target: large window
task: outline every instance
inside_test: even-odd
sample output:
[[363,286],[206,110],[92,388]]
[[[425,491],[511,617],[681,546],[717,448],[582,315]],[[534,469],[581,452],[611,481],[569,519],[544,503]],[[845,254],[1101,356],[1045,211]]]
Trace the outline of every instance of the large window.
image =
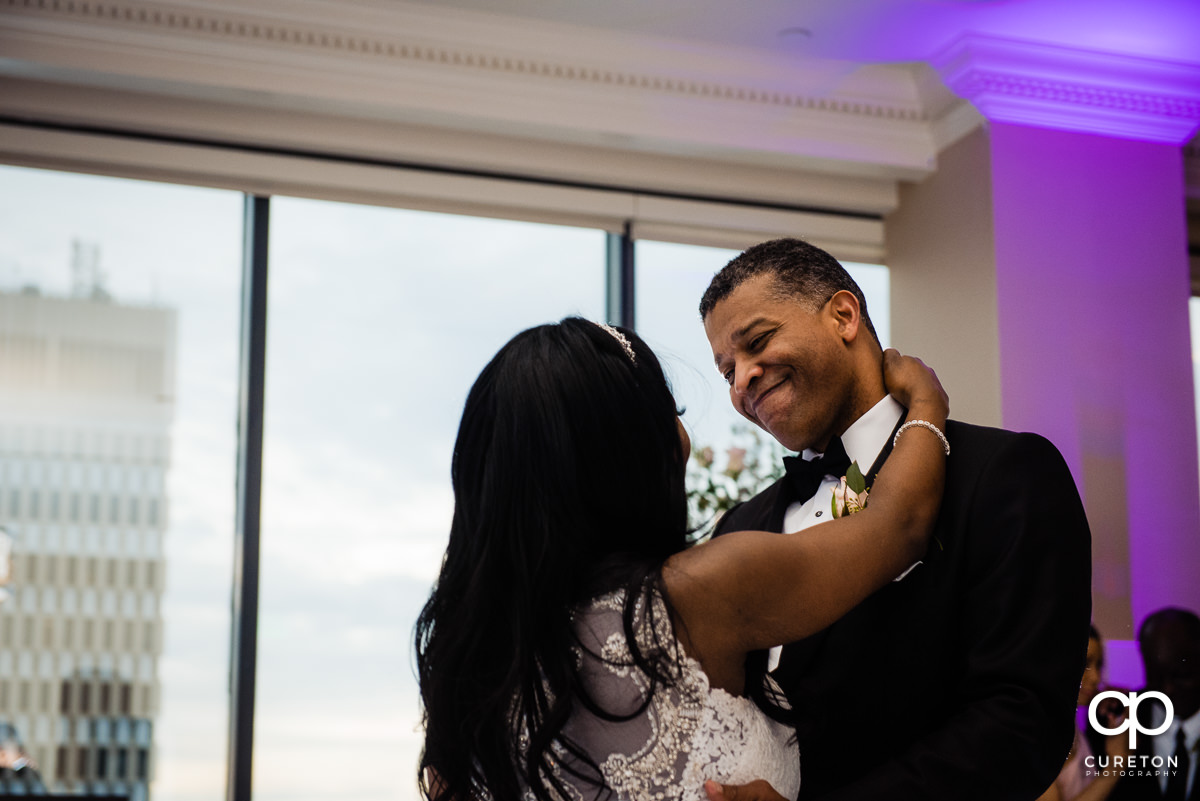
[[[0,561],[7,541],[13,553],[6,600],[0,601],[0,741],[21,746],[36,763],[47,790],[88,794],[127,794],[138,801],[216,801],[226,795],[231,632],[230,599],[233,586],[243,239],[243,196],[235,192],[0,166]],[[411,644],[415,619],[438,570],[452,515],[450,464],[459,415],[470,384],[502,343],[523,328],[577,314],[601,321],[616,269],[602,230],[281,197],[271,199],[256,688],[253,752],[256,799],[416,800],[415,770],[421,739]],[[695,310],[703,288],[734,251],[641,241],[635,251],[637,327],[663,359],[696,440],[721,445],[735,422]],[[882,267],[850,266],[867,293],[878,328],[887,337],[887,277]]]
[[471,383],[502,343],[523,328],[575,314],[604,319],[604,233],[599,231],[284,198],[273,200],[264,484],[262,598],[255,745],[255,798],[282,800],[305,796],[367,801],[416,797],[415,768],[420,747],[418,698],[411,658],[412,626],[437,574],[451,519],[450,461],[461,409]]
[[224,779],[233,512],[235,413],[242,198],[238,193],[0,166],[0,523],[13,539],[11,597],[0,606],[0,721],[35,760],[48,790],[147,796],[152,783],[155,801],[221,798]]

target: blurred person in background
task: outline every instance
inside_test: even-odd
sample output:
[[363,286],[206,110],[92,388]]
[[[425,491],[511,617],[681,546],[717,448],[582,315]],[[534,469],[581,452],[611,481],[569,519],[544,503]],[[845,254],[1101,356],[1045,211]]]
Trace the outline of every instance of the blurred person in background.
[[[1071,752],[1059,775],[1038,801],[1103,801],[1112,795],[1120,779],[1120,771],[1098,768],[1094,757],[1096,753],[1103,753],[1112,758],[1119,757],[1123,760],[1129,754],[1128,735],[1124,732],[1106,737],[1088,728],[1082,729],[1077,728]],[[1081,682],[1077,703],[1085,711],[1099,692],[1104,664],[1103,642],[1097,630],[1092,625],[1088,642],[1086,665]],[[1115,728],[1119,722],[1116,718],[1120,710],[1108,709],[1101,721],[1108,728]],[[1097,744],[1104,749],[1098,751]]]
[[[1125,771],[1112,798],[1121,801],[1200,801],[1200,784],[1197,780],[1198,746],[1200,742],[1200,618],[1193,611],[1169,606],[1151,613],[1139,628],[1138,641],[1145,673],[1145,691],[1159,691],[1172,701],[1173,714],[1170,726],[1159,735],[1139,736],[1134,757],[1137,761],[1134,769]],[[1162,725],[1166,718],[1166,708],[1151,698],[1139,707],[1139,723],[1152,731]],[[1165,767],[1158,769],[1152,766],[1160,760]],[[1143,766],[1143,756],[1152,762]]]

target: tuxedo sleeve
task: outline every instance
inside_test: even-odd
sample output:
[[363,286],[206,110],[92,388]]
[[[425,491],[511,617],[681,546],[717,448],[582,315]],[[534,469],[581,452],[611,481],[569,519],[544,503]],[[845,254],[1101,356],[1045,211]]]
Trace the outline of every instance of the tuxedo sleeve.
[[1057,776],[1072,744],[1075,702],[1084,664],[1090,617],[1090,532],[1072,477],[1058,450],[1041,436],[1024,434],[1008,437],[989,459],[968,493],[964,529],[945,547],[964,549],[955,563],[959,608],[951,636],[961,644],[962,678],[944,691],[952,695],[950,716],[862,778],[822,797],[822,801],[906,800],[938,801],[1035,799]]

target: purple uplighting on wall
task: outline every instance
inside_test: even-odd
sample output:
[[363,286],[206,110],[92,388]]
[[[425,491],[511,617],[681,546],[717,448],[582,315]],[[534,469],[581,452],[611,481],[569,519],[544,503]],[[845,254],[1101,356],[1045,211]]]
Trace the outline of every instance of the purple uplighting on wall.
[[1112,640],[1130,642],[1145,615],[1168,604],[1200,610],[1200,503],[1188,301],[1190,288],[1182,147],[1200,127],[1200,68],[1194,43],[1200,40],[1200,3],[1149,3],[1156,13],[1132,19],[1133,4],[1052,2],[1002,3],[975,9],[987,26],[963,29],[930,61],[948,87],[970,101],[990,122],[992,196],[1003,421],[1007,428],[1035,431],[1048,437],[1062,450],[1084,498],[1093,532],[1093,601],[1096,620]]
[[[1178,147],[996,123],[992,127],[998,312],[1005,426],[1044,433],[1063,450],[1087,503],[1095,544],[1097,605],[1128,592],[1134,626],[1150,611],[1171,604],[1200,610],[1200,516],[1188,309],[1189,284],[1181,155]],[[1128,587],[1106,570],[1108,560],[1120,560],[1122,547],[1128,548]],[[1132,633],[1112,631],[1109,635],[1121,639]]]

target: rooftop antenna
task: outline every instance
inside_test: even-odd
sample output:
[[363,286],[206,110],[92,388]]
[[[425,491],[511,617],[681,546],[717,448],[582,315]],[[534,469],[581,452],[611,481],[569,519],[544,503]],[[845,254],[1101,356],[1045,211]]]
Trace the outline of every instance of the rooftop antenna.
[[105,286],[106,276],[100,267],[100,249],[97,244],[85,242],[79,239],[72,239],[71,277],[72,275],[71,298],[83,298],[100,301],[110,300],[111,296]]

